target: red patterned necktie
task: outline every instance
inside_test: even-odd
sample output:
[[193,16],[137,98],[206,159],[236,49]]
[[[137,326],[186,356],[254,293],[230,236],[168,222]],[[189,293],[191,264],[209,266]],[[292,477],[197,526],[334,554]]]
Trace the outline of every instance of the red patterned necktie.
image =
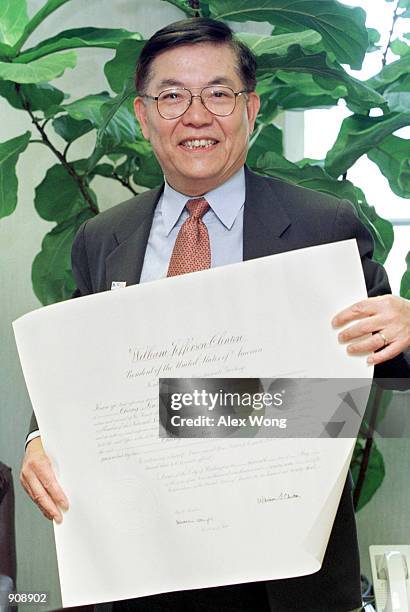
[[186,207],[189,213],[189,216],[182,225],[177,236],[169,264],[167,275],[169,277],[210,268],[211,264],[211,254],[208,230],[202,219],[203,215],[209,209],[209,205],[205,198],[199,198],[191,199],[187,202]]

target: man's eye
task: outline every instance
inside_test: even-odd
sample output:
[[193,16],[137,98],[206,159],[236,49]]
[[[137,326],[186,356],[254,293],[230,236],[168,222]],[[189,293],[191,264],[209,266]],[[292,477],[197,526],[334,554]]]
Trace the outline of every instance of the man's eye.
[[163,100],[172,101],[177,101],[182,100],[182,95],[178,92],[169,92],[165,94],[163,94],[162,98]]
[[222,90],[215,90],[212,92],[212,96],[216,98],[221,98],[226,97],[228,96],[227,92],[226,92]]

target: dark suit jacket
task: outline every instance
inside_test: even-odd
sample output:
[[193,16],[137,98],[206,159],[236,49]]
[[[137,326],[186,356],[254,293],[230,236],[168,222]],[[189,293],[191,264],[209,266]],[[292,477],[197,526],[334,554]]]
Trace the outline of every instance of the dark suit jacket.
[[[306,247],[353,238],[358,241],[369,297],[390,292],[388,281],[383,268],[371,259],[373,244],[370,234],[357,218],[350,203],[303,188],[272,179],[258,176],[246,169],[246,199],[244,208],[243,255],[246,260]],[[72,254],[73,270],[78,289],[74,295],[79,296],[109,290],[113,280],[126,281],[128,286],[139,282],[148,238],[152,223],[154,211],[162,191],[162,187],[147,192],[108,210],[85,223],[80,229],[74,242]],[[350,480],[344,490],[322,568],[318,573],[310,576],[267,583],[272,609],[278,612],[285,610],[308,610],[312,612],[345,612],[361,605],[359,563]],[[404,377],[409,375],[408,363],[401,357],[380,368],[380,375],[387,377],[393,375]],[[32,430],[37,426],[33,421]]]

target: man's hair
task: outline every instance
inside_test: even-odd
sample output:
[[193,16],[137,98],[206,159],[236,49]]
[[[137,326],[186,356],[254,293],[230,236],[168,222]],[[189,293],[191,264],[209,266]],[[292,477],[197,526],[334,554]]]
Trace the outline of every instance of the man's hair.
[[227,44],[234,52],[237,59],[237,69],[247,91],[253,91],[256,86],[256,58],[250,49],[243,43],[235,38],[231,29],[222,22],[206,18],[191,18],[172,23],[156,32],[146,43],[142,50],[137,63],[135,82],[137,92],[141,94],[146,93],[146,87],[150,77],[150,68],[153,61],[158,55],[166,50],[181,46],[202,43]]

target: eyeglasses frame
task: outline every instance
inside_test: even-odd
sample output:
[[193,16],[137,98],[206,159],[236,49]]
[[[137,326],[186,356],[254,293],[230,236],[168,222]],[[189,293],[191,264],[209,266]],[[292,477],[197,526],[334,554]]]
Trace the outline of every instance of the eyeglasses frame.
[[[152,96],[148,94],[142,94],[141,97],[149,99],[156,101],[157,110],[160,116],[165,120],[171,120],[176,119],[184,115],[188,110],[192,104],[193,98],[200,98],[203,106],[209,112],[215,116],[223,117],[230,116],[234,111],[236,107],[236,102],[239,95],[251,93],[248,89],[244,89],[236,92],[230,87],[225,85],[219,85],[219,87],[224,87],[228,89],[233,93],[235,97],[235,101],[234,106],[231,112],[226,114],[221,115],[214,112],[207,108],[202,98],[202,92],[206,89],[214,87],[218,87],[218,85],[209,85],[202,88],[199,94],[193,94],[189,88],[183,87],[173,87],[167,88],[163,90],[156,96]],[[174,90],[176,89],[181,90],[185,90],[189,92],[191,97],[190,101],[186,109],[180,114],[174,117],[169,118],[163,116],[159,110],[158,102],[161,95],[168,91]]]

